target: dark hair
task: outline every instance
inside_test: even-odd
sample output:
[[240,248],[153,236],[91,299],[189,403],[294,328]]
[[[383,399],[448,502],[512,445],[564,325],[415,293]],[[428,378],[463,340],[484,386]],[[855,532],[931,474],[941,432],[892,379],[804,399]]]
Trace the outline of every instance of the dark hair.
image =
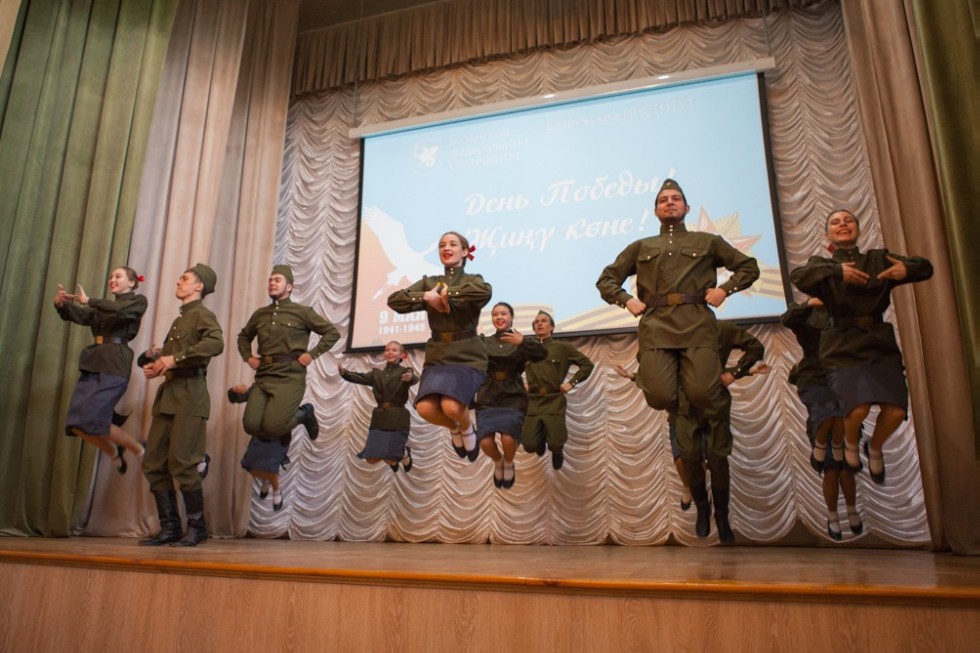
[[461,233],[454,231],[448,231],[441,235],[439,241],[447,235],[454,235],[459,239],[463,253],[461,263],[461,267],[465,267],[470,251],[469,252],[470,245],[468,240]]
[[507,308],[512,318],[515,314],[513,307],[509,303],[501,301],[496,303],[492,308],[495,308],[499,306],[502,306]]
[[829,221],[834,214],[841,213],[845,213],[849,215],[855,222],[860,228],[860,223],[858,217],[854,213],[847,209],[838,208],[831,211],[827,216],[825,220],[825,231],[829,225]]
[[126,274],[128,279],[133,283],[132,289],[134,290],[139,287],[139,276],[137,272],[132,268],[127,266],[118,266],[112,269],[120,269],[124,270]]

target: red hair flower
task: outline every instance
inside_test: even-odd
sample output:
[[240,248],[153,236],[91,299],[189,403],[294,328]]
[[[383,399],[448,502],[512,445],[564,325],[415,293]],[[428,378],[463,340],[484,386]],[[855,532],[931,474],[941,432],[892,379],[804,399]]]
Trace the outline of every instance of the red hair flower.
[[475,246],[471,245],[468,249],[467,257],[471,262],[475,258],[473,254],[476,250]]

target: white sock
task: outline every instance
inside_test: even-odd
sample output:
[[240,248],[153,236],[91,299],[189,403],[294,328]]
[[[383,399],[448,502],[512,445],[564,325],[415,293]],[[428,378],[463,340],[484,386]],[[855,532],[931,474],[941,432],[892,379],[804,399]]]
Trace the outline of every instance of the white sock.
[[515,467],[513,461],[509,463],[504,460],[503,467],[503,480],[508,482],[513,480],[515,476]]
[[848,520],[849,524],[852,529],[856,527],[860,527],[863,523],[861,518],[855,506],[847,506]]
[[207,466],[206,462],[202,459],[203,460],[196,464],[196,470],[199,474],[203,473]]
[[477,441],[475,431],[471,426],[470,430],[465,434],[463,434],[462,439],[464,448],[468,451],[471,451],[477,447]]
[[838,514],[836,510],[832,511],[828,511],[828,528],[835,533],[840,533],[841,531]]

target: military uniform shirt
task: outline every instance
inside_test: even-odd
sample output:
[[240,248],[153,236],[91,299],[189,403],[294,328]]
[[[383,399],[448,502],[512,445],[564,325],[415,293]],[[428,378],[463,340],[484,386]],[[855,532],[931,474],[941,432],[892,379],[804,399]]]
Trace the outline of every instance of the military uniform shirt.
[[[405,405],[408,400],[409,388],[419,381],[413,370],[396,364],[387,364],[384,368],[375,369],[362,373],[345,370],[341,373],[342,378],[350,382],[371,386],[378,405],[373,411],[369,428],[392,431],[408,431],[410,427],[410,414]],[[406,372],[412,373],[411,381],[403,381],[401,377]]]
[[109,338],[113,337],[125,339],[126,343],[115,343],[91,344],[80,353],[79,370],[88,372],[105,373],[130,378],[134,355],[127,343],[137,335],[143,315],[147,307],[147,299],[143,296],[130,291],[119,295],[114,299],[90,299],[87,306],[78,305],[65,301],[57,310],[62,319],[90,327],[94,337]]
[[546,359],[539,361],[527,363],[525,369],[529,401],[528,413],[536,415],[564,413],[567,403],[565,394],[561,392],[560,387],[564,382],[572,366],[577,366],[576,373],[567,381],[574,386],[588,379],[594,370],[594,365],[591,360],[569,343],[556,340],[551,336],[542,341],[547,353]]
[[[894,254],[885,249],[872,249],[863,254],[856,247],[850,249],[836,248],[832,258],[811,257],[806,265],[791,271],[791,280],[798,289],[804,293],[822,300],[831,319],[862,317],[880,318],[889,305],[891,290],[896,286],[928,279],[933,275],[932,265],[927,259],[919,257],[905,257]],[[902,366],[902,357],[891,323],[883,322],[869,327],[857,326],[830,326],[822,332],[820,346],[820,359],[827,372],[833,372],[841,368],[862,366],[879,363]],[[870,278],[865,286],[843,283],[842,264],[846,262],[853,262],[856,268],[868,274]],[[875,278],[879,273],[892,266],[889,256],[904,262],[907,269],[907,277],[900,281]]]
[[543,344],[535,337],[524,337],[519,346],[499,340],[499,333],[485,338],[488,357],[487,376],[477,392],[475,401],[477,408],[486,407],[514,408],[526,413],[528,405],[528,399],[522,376],[526,363],[543,360],[547,355],[547,351]]
[[[160,352],[160,356],[174,356],[175,369],[207,368],[211,358],[220,354],[224,347],[222,330],[213,312],[204,306],[202,300],[196,300],[180,306],[180,316],[173,322]],[[190,377],[168,378],[158,390],[153,407],[153,414],[185,415],[205,418],[209,418],[210,402],[205,375]]]
[[[258,337],[258,356],[300,355],[307,352],[314,360],[330,349],[340,339],[339,331],[329,322],[310,307],[296,303],[287,298],[282,300],[274,300],[270,304],[255,311],[238,335],[237,348],[243,360],[247,362],[252,355],[252,341]],[[305,367],[294,360],[268,363],[260,362],[256,377],[276,377],[305,379]],[[321,336],[315,347],[309,349],[309,335],[312,331]]]
[[829,318],[826,309],[821,306],[808,306],[806,302],[800,303],[789,303],[788,309],[781,317],[781,323],[792,331],[803,351],[803,356],[790,370],[788,382],[800,388],[810,386],[828,386],[827,377],[819,356],[819,348],[821,333],[829,325]]
[[714,312],[705,303],[652,307],[654,298],[670,293],[702,294],[717,285],[717,267],[725,267],[734,274],[720,287],[730,295],[748,288],[760,275],[757,260],[742,253],[719,236],[701,232],[688,232],[683,222],[675,225],[661,225],[660,235],[635,241],[622,251],[613,263],[605,268],[596,284],[603,299],[608,303],[625,307],[632,295],[621,287],[628,277],[635,274],[638,299],[647,305],[647,311],[639,318],[639,350],[702,347],[716,348],[717,344]]
[[[407,288],[392,293],[387,300],[388,306],[397,313],[426,312],[430,329],[435,332],[452,333],[475,330],[478,325],[482,308],[491,300],[492,288],[479,274],[468,274],[461,268],[445,268],[445,275],[427,276]],[[463,365],[484,371],[487,366],[486,346],[483,339],[475,336],[466,339],[449,342],[445,342],[430,338],[426,345],[424,368],[435,365]],[[441,283],[447,285],[450,311],[446,313],[438,312],[423,301],[423,294]]]

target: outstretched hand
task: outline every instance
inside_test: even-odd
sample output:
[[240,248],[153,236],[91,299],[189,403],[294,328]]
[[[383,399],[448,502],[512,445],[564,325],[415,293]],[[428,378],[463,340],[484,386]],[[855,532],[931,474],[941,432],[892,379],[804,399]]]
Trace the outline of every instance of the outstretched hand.
[[878,280],[886,280],[900,281],[905,279],[908,273],[907,268],[904,262],[891,256],[887,256],[887,259],[893,264],[877,275]]
[[66,292],[64,288],[61,284],[57,284],[58,289],[54,298],[54,303],[56,307],[61,307],[65,301],[70,302],[75,300],[75,296],[71,294]]
[[868,274],[857,268],[855,262],[846,262],[841,264],[842,270],[842,279],[844,283],[855,285],[866,285],[870,277]]

